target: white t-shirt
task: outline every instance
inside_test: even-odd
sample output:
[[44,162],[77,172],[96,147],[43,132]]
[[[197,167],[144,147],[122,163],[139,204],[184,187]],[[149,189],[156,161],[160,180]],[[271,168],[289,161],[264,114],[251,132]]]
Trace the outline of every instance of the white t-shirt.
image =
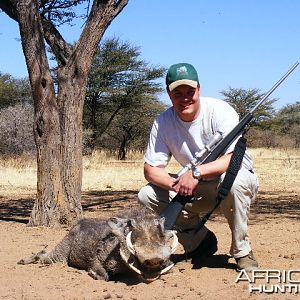
[[[194,158],[195,154],[204,148],[212,139],[214,135],[218,132],[224,137],[235,127],[239,120],[238,114],[228,103],[222,100],[208,97],[200,97],[200,113],[197,119],[191,122],[183,122],[178,116],[174,108],[171,107],[159,115],[155,120],[152,127],[146,153],[144,158],[146,163],[152,166],[166,166],[170,160],[172,155],[183,167],[187,164]],[[243,160],[243,164],[248,170],[253,170],[253,162],[247,150]],[[236,141],[226,151],[226,153],[232,152]]]

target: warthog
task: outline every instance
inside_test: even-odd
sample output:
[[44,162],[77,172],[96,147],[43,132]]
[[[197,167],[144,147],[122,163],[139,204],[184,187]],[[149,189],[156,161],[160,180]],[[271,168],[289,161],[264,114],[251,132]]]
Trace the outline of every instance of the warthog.
[[27,264],[34,263],[51,264],[57,262],[63,262],[72,267],[86,270],[91,277],[108,281],[112,275],[124,272],[129,269],[139,274],[144,280],[149,281],[157,279],[161,274],[165,273],[171,269],[173,264],[170,260],[171,254],[175,252],[178,242],[175,232],[164,228],[164,219],[158,216],[144,206],[131,209],[123,213],[121,217],[114,217],[107,220],[97,219],[82,219],[74,225],[66,236],[57,245],[52,251],[48,252],[43,250],[25,259],[21,259],[17,264]]

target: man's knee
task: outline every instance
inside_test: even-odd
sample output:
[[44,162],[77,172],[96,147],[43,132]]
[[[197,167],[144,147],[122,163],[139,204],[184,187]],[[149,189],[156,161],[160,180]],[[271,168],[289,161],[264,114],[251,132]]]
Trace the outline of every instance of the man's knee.
[[242,195],[252,200],[255,198],[258,190],[258,183],[256,175],[255,175],[248,170],[243,168],[238,173],[235,179],[230,192],[234,195]]

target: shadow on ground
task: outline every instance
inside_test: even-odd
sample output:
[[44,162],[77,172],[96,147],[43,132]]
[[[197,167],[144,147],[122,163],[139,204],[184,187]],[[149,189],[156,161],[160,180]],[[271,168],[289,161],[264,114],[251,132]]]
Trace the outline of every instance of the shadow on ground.
[[5,221],[9,221],[23,223],[27,223],[34,203],[35,199],[30,197],[28,198],[11,199],[4,197],[0,196],[0,220]]
[[[296,193],[277,193],[269,191],[261,191],[257,199],[251,207],[251,221],[263,221],[267,219],[284,218],[288,218],[298,220],[300,219],[300,195]],[[108,216],[113,212],[120,212],[125,208],[137,204],[137,190],[124,190],[120,191],[90,191],[82,193],[82,203],[83,209],[87,216]],[[27,223],[35,200],[34,197],[21,198],[12,198],[0,196],[0,220],[5,221],[13,221],[23,223]],[[214,214],[211,219],[215,219]]]
[[228,262],[230,261],[228,260],[232,257],[231,256],[223,254],[218,254],[211,256],[207,257],[206,256],[204,260],[203,257],[198,257],[192,260],[193,267],[191,268],[195,269],[199,269],[204,267],[211,268],[217,268],[232,269],[236,269],[236,264]]
[[137,204],[137,195],[138,191],[134,190],[121,191],[98,191],[82,192],[82,206],[85,213],[92,216],[102,216],[109,215],[113,212],[119,213],[125,208]]
[[[81,201],[84,212],[89,216],[90,215],[98,214],[104,216],[105,214],[108,215],[113,211],[120,211],[126,207],[137,203],[136,199],[137,195],[137,190],[127,190],[125,191],[97,191],[83,192],[82,195],[82,201]],[[34,204],[35,199],[34,197],[20,198],[12,198],[0,196],[0,220],[5,221],[9,221],[23,223],[28,223],[29,218]]]
[[172,256],[172,260],[176,265],[180,267],[180,264],[189,261],[192,263],[192,268],[195,269],[199,269],[204,267],[211,268],[217,268],[234,269],[236,268],[236,264],[228,262],[231,257],[231,256],[224,254],[217,254],[210,256],[199,256],[189,260],[186,259],[186,255],[183,253],[179,254],[173,254]]
[[268,219],[283,218],[287,218],[299,220],[300,218],[300,195],[297,193],[279,193],[267,191],[260,191],[257,200],[252,204],[251,209],[251,215],[254,217],[251,219],[260,219],[260,217],[268,217]]

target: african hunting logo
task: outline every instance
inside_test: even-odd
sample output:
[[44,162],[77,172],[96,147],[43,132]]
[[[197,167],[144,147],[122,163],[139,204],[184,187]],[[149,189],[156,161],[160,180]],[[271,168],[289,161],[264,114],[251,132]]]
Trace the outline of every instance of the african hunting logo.
[[284,294],[289,293],[297,294],[300,293],[300,269],[288,270],[278,270],[274,269],[268,270],[262,270],[258,269],[248,273],[244,269],[239,273],[235,281],[236,283],[241,282],[249,282],[249,293],[264,293],[268,294],[275,293],[279,294],[280,293]]

